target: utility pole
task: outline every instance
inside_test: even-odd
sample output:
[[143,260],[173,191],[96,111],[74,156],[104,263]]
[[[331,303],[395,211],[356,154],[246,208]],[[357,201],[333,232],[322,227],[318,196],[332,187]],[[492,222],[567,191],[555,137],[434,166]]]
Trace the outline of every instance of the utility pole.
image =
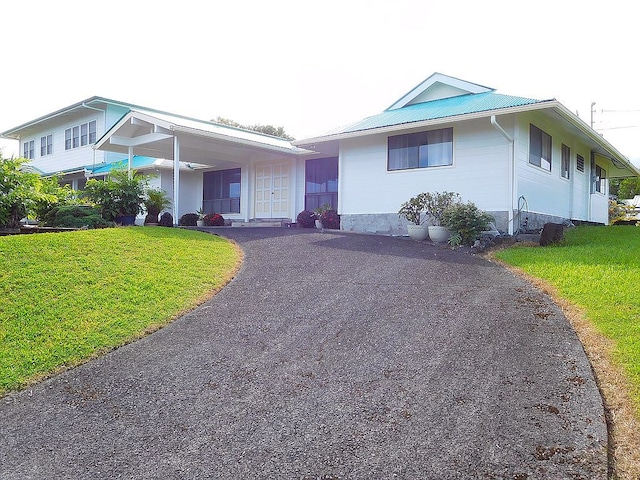
[[592,102],[591,105],[591,116],[590,125],[593,130],[594,122],[594,107],[596,103],[597,102]]

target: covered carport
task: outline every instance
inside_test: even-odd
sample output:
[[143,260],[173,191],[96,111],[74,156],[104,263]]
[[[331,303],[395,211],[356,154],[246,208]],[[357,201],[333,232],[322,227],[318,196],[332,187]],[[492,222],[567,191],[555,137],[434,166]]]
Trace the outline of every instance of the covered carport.
[[[133,169],[134,155],[170,160],[173,166],[172,192],[174,224],[177,224],[179,217],[193,207],[192,203],[181,207],[181,176],[181,172],[213,171],[238,168],[242,169],[240,210],[235,216],[246,221],[255,218],[295,218],[296,212],[304,207],[304,159],[313,156],[313,152],[292,146],[287,140],[247,130],[160,112],[140,109],[128,112],[93,145],[95,149],[119,153],[127,156],[129,170]],[[188,185],[188,189],[203,187],[201,183]]]

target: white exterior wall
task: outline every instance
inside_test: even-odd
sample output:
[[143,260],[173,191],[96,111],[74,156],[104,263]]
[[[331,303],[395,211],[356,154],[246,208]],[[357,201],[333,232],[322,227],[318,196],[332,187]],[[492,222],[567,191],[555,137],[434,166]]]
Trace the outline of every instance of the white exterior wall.
[[[591,153],[590,148],[576,137],[545,116],[538,113],[528,113],[519,115],[516,148],[517,196],[525,196],[529,212],[571,219],[604,223],[608,223],[608,190],[602,193],[590,193],[591,170],[590,165]],[[552,153],[551,172],[529,163],[529,139],[530,123],[552,136]],[[562,143],[570,147],[570,179],[561,177]],[[577,155],[583,156],[585,165],[584,172],[577,171]]]
[[[23,146],[25,142],[34,140],[34,158],[29,162],[32,166],[46,173],[53,173],[122,159],[122,155],[115,154],[102,151],[94,151],[90,145],[65,150],[65,130],[92,121],[96,120],[96,135],[97,139],[103,136],[107,129],[117,122],[128,109],[123,107],[109,106],[106,111],[87,108],[77,108],[78,115],[72,120],[67,120],[63,122],[59,122],[54,119],[44,123],[36,133],[20,139],[20,156],[24,155]],[[44,157],[40,155],[41,136],[53,135],[53,153]]]
[[[343,140],[340,147],[339,164],[339,213],[348,215],[397,213],[401,204],[420,192],[451,191],[459,193],[464,201],[473,201],[479,208],[489,211],[508,211],[511,207],[509,192],[510,177],[508,164],[511,146],[504,136],[495,129],[488,118],[465,122],[453,125],[453,165],[449,166],[387,171],[387,135],[383,134]],[[504,118],[500,123],[506,130],[513,121]],[[437,128],[448,128],[448,124]]]

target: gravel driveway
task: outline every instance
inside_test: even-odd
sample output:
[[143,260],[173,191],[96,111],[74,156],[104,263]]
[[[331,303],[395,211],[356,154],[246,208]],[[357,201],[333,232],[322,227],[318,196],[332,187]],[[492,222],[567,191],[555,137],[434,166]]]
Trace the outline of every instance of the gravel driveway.
[[154,334],[29,389],[0,399],[0,479],[196,479],[213,478],[236,479],[605,479],[607,474],[607,434],[602,403],[583,349],[559,308],[545,295],[501,267],[466,253],[401,238],[288,229],[221,229],[222,234],[236,240],[245,252],[245,263],[236,278],[209,302]]

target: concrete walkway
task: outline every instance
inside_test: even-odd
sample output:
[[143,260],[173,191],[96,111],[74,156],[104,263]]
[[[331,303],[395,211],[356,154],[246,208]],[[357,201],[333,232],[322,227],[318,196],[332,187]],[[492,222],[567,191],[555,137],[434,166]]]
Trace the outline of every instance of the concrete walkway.
[[607,478],[607,434],[601,399],[581,345],[559,309],[543,294],[499,266],[462,252],[399,238],[286,229],[221,229],[243,247],[246,262],[235,279],[209,302],[159,332],[26,390],[0,399],[0,477],[4,479],[257,479],[588,479]]

